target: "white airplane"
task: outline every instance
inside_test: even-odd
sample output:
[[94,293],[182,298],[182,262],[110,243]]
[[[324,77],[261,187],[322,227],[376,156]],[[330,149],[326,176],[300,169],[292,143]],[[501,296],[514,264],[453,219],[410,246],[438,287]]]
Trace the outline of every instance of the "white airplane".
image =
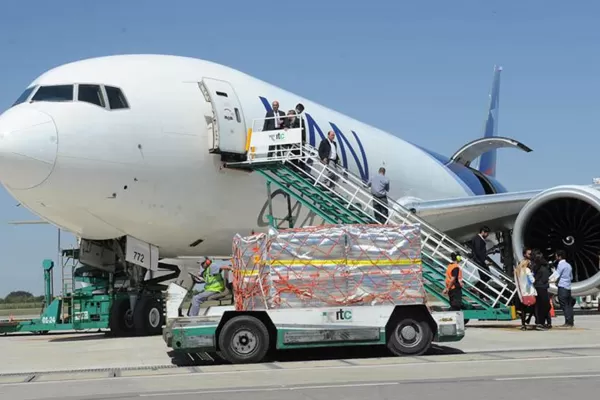
[[[391,182],[390,196],[415,210],[421,217],[460,241],[469,240],[483,224],[499,234],[507,258],[521,254],[524,244],[544,250],[549,257],[557,248],[564,248],[575,269],[574,295],[597,291],[600,281],[598,258],[600,251],[600,194],[594,185],[560,186],[543,191],[509,192],[495,179],[495,150],[504,147],[532,151],[514,139],[497,137],[500,68],[495,68],[490,107],[484,136],[463,146],[451,157],[442,156],[402,139],[397,135],[366,124],[229,67],[203,60],[165,55],[122,55],[81,60],[51,69],[33,81],[13,105],[0,116],[0,180],[13,197],[39,217],[84,239],[88,249],[110,248],[134,264],[145,265],[139,254],[151,255],[150,269],[155,269],[158,258],[230,254],[233,234],[267,230],[265,183],[260,175],[224,168],[225,162],[245,159],[247,132],[255,119],[263,118],[276,99],[284,112],[303,103],[308,142],[316,147],[329,130],[335,131],[342,164],[365,180],[384,164]],[[107,266],[114,263],[114,252],[100,257],[97,263]],[[305,209],[299,216],[300,224],[317,223]],[[287,209],[283,198],[274,193],[277,212]],[[479,170],[471,166],[479,158]],[[121,246],[127,237],[127,249]]]

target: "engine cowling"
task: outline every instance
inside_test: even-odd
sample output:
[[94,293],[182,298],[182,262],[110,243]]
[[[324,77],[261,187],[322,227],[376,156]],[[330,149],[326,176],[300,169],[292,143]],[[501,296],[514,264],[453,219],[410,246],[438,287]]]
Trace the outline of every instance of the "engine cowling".
[[[565,250],[569,262],[573,268],[572,296],[581,296],[598,292],[600,284],[600,192],[594,188],[583,186],[570,186],[555,187],[542,192],[531,199],[521,210],[515,222],[513,231],[512,242],[516,257],[521,260],[524,246],[540,249],[548,260],[554,260],[554,254],[556,250],[561,249]],[[555,287],[551,287],[550,291],[556,293]]]

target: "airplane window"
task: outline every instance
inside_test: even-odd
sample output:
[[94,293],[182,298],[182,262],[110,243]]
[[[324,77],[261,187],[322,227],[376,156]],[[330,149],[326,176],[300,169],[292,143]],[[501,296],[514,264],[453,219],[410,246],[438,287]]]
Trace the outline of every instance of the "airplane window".
[[80,84],[78,91],[78,101],[86,102],[97,105],[105,109],[105,103],[103,95],[100,86],[98,85]]
[[109,105],[111,110],[118,109],[122,109],[129,108],[128,104],[121,89],[114,87],[109,86],[105,86],[106,91],[108,98]]
[[52,86],[44,86],[40,87],[33,97],[31,101],[33,102],[38,101],[46,101],[50,102],[63,101],[73,101],[73,85],[56,85]]
[[33,86],[26,89],[25,90],[14,103],[12,106],[15,106],[24,102],[27,101],[27,100],[32,92],[35,88],[37,86]]

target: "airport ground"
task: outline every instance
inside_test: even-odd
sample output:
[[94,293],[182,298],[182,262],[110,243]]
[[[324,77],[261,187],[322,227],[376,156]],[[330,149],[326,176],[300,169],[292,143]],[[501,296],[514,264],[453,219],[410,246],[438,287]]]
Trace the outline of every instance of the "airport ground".
[[[265,399],[285,397],[291,399],[338,399],[444,397],[454,399],[473,397],[475,393],[486,393],[486,399],[494,400],[514,396],[556,398],[570,396],[590,396],[600,388],[600,316],[577,316],[575,329],[555,328],[549,331],[519,331],[517,322],[503,323],[471,321],[464,341],[436,347],[428,355],[420,357],[390,357],[383,348],[351,349],[344,352],[279,352],[273,362],[251,365],[218,365],[182,357],[172,357],[161,337],[125,338],[108,338],[102,333],[75,333],[40,336],[22,335],[0,337],[0,392],[1,398],[20,399],[130,399],[142,397],[185,399]],[[556,317],[555,324],[560,326],[563,317]]]

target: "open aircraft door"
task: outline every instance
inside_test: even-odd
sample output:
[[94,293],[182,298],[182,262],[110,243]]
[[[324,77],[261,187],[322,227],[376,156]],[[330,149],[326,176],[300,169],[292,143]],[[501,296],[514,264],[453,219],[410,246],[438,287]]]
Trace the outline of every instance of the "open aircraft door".
[[199,85],[205,99],[211,103],[213,113],[212,120],[209,124],[212,129],[212,136],[209,129],[209,151],[212,153],[227,153],[246,154],[246,126],[240,102],[233,88],[228,82],[210,78],[203,78]]

